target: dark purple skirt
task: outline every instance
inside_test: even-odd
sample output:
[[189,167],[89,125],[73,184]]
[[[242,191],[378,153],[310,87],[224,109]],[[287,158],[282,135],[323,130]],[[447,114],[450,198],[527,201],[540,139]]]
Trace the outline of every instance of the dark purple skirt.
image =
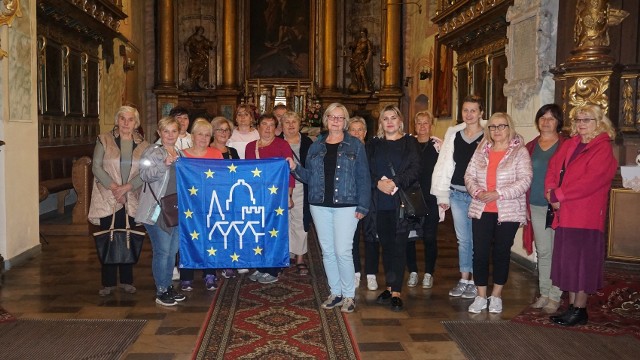
[[552,283],[564,291],[576,292],[583,291],[589,294],[594,293],[603,286],[603,274],[605,255],[605,242],[604,235],[601,231],[588,229],[564,228],[560,227],[556,229],[552,259],[551,277]]

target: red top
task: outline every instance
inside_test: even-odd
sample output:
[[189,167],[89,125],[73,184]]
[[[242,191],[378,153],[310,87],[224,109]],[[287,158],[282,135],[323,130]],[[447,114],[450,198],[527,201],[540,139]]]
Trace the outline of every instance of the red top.
[[223,159],[223,155],[222,155],[221,151],[215,148],[208,147],[206,153],[202,156],[196,156],[188,152],[188,150],[183,150],[183,152],[187,158],[195,158],[216,159]]
[[[245,159],[256,159],[279,158],[285,159],[288,157],[293,159],[293,153],[289,144],[286,140],[278,137],[275,137],[271,143],[264,147],[260,147],[256,152],[256,147],[258,140],[248,143],[245,149]],[[291,175],[289,175],[289,188],[295,188],[295,178]]]
[[[493,150],[489,152],[489,160],[487,170],[486,183],[487,187],[486,191],[488,192],[496,190],[496,183],[497,169],[500,162],[506,153],[506,150],[500,151],[493,151]],[[488,212],[497,213],[498,211],[497,204],[496,200],[485,204],[484,212]]]

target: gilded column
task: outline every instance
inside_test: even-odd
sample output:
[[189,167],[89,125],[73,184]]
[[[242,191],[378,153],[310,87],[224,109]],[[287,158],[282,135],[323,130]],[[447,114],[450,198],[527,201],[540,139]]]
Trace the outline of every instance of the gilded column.
[[384,78],[383,89],[386,90],[397,89],[399,85],[401,62],[401,45],[402,41],[401,36],[401,6],[395,6],[395,0],[386,0],[384,7],[386,8],[383,28],[384,36],[383,60],[381,64],[383,71],[383,80]]
[[324,56],[322,57],[323,65],[323,88],[332,91],[336,90],[337,75],[336,68],[337,67],[336,52],[337,47],[336,40],[336,29],[337,25],[336,8],[336,0],[325,0],[324,5],[324,27],[323,46]]
[[224,0],[224,28],[223,32],[224,38],[223,49],[223,75],[222,83],[224,89],[233,89],[237,87],[237,21],[237,0]]
[[157,0],[159,45],[158,49],[159,73],[158,88],[176,88],[174,68],[174,7],[173,0]]

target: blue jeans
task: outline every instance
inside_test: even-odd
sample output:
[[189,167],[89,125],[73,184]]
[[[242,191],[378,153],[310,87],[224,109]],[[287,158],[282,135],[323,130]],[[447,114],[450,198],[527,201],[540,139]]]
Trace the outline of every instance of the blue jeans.
[[472,222],[468,215],[468,210],[472,200],[471,196],[467,193],[454,190],[450,190],[450,204],[456,236],[458,241],[459,261],[459,266],[460,272],[473,272],[473,243]]
[[335,208],[311,205],[310,209],[314,222],[319,241],[322,251],[323,262],[331,294],[340,296],[353,298],[355,295],[355,272],[352,252],[353,242],[353,237],[359,220],[355,216],[356,207]]
[[156,225],[145,224],[152,246],[153,255],[152,256],[152,271],[156,287],[156,291],[158,295],[167,291],[168,287],[172,285],[172,275],[175,262],[175,258],[179,248],[179,232],[177,227],[170,228],[171,233],[166,232]]

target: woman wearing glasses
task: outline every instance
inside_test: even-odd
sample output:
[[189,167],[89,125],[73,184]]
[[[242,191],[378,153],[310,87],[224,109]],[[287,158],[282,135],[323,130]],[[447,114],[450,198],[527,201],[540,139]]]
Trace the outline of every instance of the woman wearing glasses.
[[347,109],[342,104],[332,103],[327,108],[323,116],[323,124],[328,131],[321,134],[311,146],[307,155],[305,166],[298,165],[293,159],[289,159],[291,169],[297,178],[308,184],[310,209],[321,248],[324,266],[331,293],[321,306],[325,309],[332,309],[341,305],[341,312],[352,313],[355,309],[355,275],[352,251],[353,237],[357,224],[369,211],[371,188],[366,152],[363,143],[346,131],[349,118]]
[[[488,307],[491,313],[502,313],[502,291],[508,277],[511,249],[517,231],[520,225],[526,223],[526,193],[531,183],[532,171],[530,156],[520,135],[516,134],[512,119],[507,113],[495,113],[488,121],[484,138],[473,155],[466,170],[464,178],[466,187],[472,199],[467,216],[472,219],[473,247],[473,274],[478,293],[473,302],[467,310],[472,313],[479,313]],[[492,258],[493,284],[491,294],[488,298],[489,258]]]
[[605,252],[605,241],[604,234],[609,190],[618,165],[614,157],[611,142],[615,137],[615,132],[610,121],[599,106],[587,105],[573,109],[571,129],[571,138],[565,141],[550,161],[545,181],[546,197],[556,212],[552,227],[556,230],[551,268],[551,281],[562,290],[569,292],[569,307],[564,313],[550,317],[552,321],[561,325],[568,326],[587,323],[588,317],[586,309],[588,297],[602,287]]
[[217,149],[221,152],[224,159],[238,159],[240,158],[237,150],[233,147],[227,145],[231,136],[233,132],[233,127],[231,121],[224,117],[220,116],[214,118],[211,122],[213,129],[213,141],[209,146]]

